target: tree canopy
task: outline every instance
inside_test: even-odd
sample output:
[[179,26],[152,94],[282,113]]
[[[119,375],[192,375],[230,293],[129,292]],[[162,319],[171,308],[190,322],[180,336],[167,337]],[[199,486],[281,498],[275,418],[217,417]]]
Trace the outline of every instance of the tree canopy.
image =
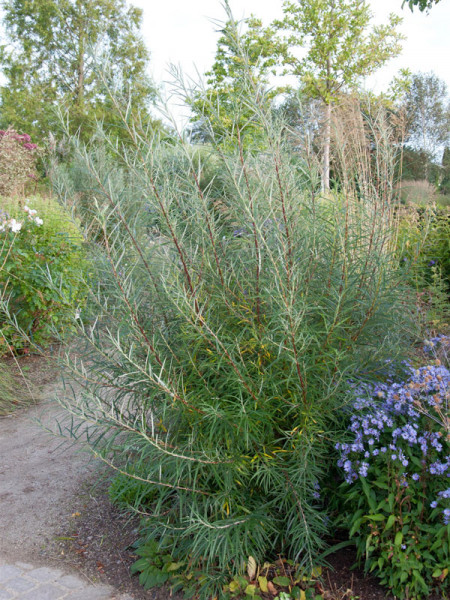
[[278,50],[272,37],[267,35],[260,19],[253,17],[245,21],[246,31],[241,31],[241,23],[235,21],[228,8],[227,13],[228,18],[221,30],[221,36],[218,41],[215,59],[211,69],[206,74],[206,88],[196,90],[188,102],[194,114],[191,120],[193,139],[197,141],[207,141],[213,134],[219,142],[221,137],[239,129],[239,134],[245,141],[246,146],[257,143],[257,126],[255,126],[253,111],[248,108],[246,101],[248,94],[255,95],[265,104],[277,94],[276,90],[268,91],[268,76],[277,63]]
[[420,11],[422,11],[423,12],[430,9],[436,4],[440,2],[440,0],[404,0],[402,6],[402,8],[405,4],[409,4],[408,5],[412,11],[413,11],[416,6]]
[[[142,10],[126,4],[126,0],[3,0],[4,20],[8,43],[1,49],[0,62],[7,83],[1,88],[0,118],[3,125],[12,125],[17,129],[34,134],[46,134],[56,128],[54,108],[56,104],[64,104],[68,111],[71,130],[89,133],[96,118],[107,123],[110,113],[110,101],[104,84],[130,92],[131,108],[148,114],[148,104],[154,94],[154,89],[146,73],[149,55],[140,35]],[[102,80],[97,69],[99,60],[109,63]]]
[[[373,73],[401,51],[400,41],[402,37],[397,31],[397,27],[401,22],[401,18],[391,13],[387,25],[375,26],[369,29],[373,14],[365,0],[300,0],[293,2],[288,0],[283,3],[284,18],[274,23],[284,37],[286,51],[283,60],[288,72],[300,77],[312,96],[320,97],[326,104],[344,88],[356,87],[362,78]],[[306,55],[299,57],[299,48],[306,49]]]
[[406,93],[404,101],[406,116],[407,133],[406,142],[413,148],[422,150],[431,160],[436,159],[436,154],[442,152],[443,147],[450,143],[450,103],[445,82],[433,73],[429,73],[416,73],[412,75],[411,85]]
[[400,53],[402,36],[396,30],[402,19],[391,13],[387,24],[370,27],[373,14],[365,0],[299,0],[295,2],[286,0],[283,5],[284,19],[275,21],[274,26],[282,35],[282,44],[283,62],[286,67],[286,71],[300,78],[306,92],[313,97],[320,98],[327,108],[324,151],[323,186],[326,190],[329,186],[329,157],[331,108],[341,91],[356,88],[360,82],[361,78],[372,74],[389,60]]

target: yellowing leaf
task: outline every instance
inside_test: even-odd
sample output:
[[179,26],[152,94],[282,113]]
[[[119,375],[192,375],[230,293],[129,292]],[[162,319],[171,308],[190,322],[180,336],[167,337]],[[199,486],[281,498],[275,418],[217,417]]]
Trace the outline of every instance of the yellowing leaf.
[[236,581],[231,581],[229,585],[229,588],[231,592],[235,592],[239,590],[239,583]]
[[256,586],[254,585],[248,585],[245,590],[245,594],[252,596],[254,596],[256,591]]
[[263,593],[267,593],[268,591],[268,585],[267,578],[262,576],[259,576],[258,578],[259,586],[261,590]]
[[316,577],[316,578],[321,576],[322,572],[322,567],[314,567],[312,570],[312,577]]

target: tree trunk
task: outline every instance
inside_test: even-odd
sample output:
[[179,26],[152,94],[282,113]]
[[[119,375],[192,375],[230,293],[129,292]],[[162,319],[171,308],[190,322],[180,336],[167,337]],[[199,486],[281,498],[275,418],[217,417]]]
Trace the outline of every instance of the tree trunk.
[[326,92],[326,96],[323,98],[326,106],[325,115],[325,133],[323,162],[322,185],[322,191],[325,192],[329,191],[330,187],[330,155],[331,133],[331,123],[332,99],[331,89],[332,91],[331,72],[331,60],[330,53],[328,53],[327,60]]
[[80,1],[78,0],[76,5],[78,22],[78,46],[77,69],[77,87],[76,102],[79,114],[81,115],[83,111],[84,99],[85,73],[85,26],[82,6]]
[[322,191],[328,191],[330,188],[330,154],[331,132],[331,112],[332,108],[330,99],[326,105],[325,117],[326,119],[325,125],[324,140],[323,165],[322,180]]
[[84,53],[81,47],[78,59],[78,66],[77,71],[78,69],[77,93],[77,103],[81,113],[83,105],[84,97]]

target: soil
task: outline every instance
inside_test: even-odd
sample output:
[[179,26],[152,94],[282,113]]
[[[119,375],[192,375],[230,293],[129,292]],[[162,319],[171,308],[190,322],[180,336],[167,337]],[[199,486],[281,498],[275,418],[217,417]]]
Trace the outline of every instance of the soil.
[[91,480],[85,487],[84,493],[78,498],[76,518],[61,528],[54,547],[59,553],[60,560],[66,561],[90,579],[98,579],[112,586],[121,592],[130,594],[135,600],[166,600],[170,597],[175,600],[182,599],[182,595],[172,595],[167,588],[158,588],[147,591],[141,586],[137,575],[131,575],[130,567],[137,559],[132,547],[138,538],[139,519],[123,513],[110,503],[107,493],[107,486],[100,475],[101,483]]
[[[39,403],[0,419],[0,489],[1,519],[0,555],[7,561],[35,561],[36,557],[42,557],[61,521],[70,516],[70,506],[82,483],[92,471],[90,456],[57,437],[57,422],[62,412],[57,404],[48,400],[43,400]],[[33,388],[34,399],[51,398],[57,394],[60,385],[54,382],[54,371],[50,384],[46,379],[46,365],[43,365],[42,379],[39,379],[39,370],[36,365],[37,361],[32,361],[33,376],[29,381]],[[19,393],[24,383],[18,379],[17,385]],[[42,387],[38,384],[43,380],[47,383]]]
[[328,558],[333,569],[327,569],[325,573],[325,586],[330,594],[329,600],[349,600],[355,598],[362,600],[393,600],[392,595],[387,595],[386,590],[380,587],[376,579],[365,575],[360,569],[353,569],[356,559],[356,553],[350,549],[344,549]]
[[19,357],[6,356],[1,359],[3,363],[8,366],[16,377],[19,386],[25,389],[30,389],[30,393],[36,400],[43,399],[45,395],[44,387],[48,384],[54,384],[58,377],[58,368],[54,360],[51,359],[52,354],[57,355],[59,346],[55,345],[49,349],[48,358],[35,354],[29,352]]

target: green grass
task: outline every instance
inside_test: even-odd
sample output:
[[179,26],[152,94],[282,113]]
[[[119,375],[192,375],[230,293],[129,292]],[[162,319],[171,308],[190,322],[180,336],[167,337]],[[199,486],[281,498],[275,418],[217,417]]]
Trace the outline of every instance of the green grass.
[[25,401],[17,398],[17,390],[22,388],[22,386],[18,386],[11,371],[6,363],[0,362],[0,416],[5,416],[13,411]]

